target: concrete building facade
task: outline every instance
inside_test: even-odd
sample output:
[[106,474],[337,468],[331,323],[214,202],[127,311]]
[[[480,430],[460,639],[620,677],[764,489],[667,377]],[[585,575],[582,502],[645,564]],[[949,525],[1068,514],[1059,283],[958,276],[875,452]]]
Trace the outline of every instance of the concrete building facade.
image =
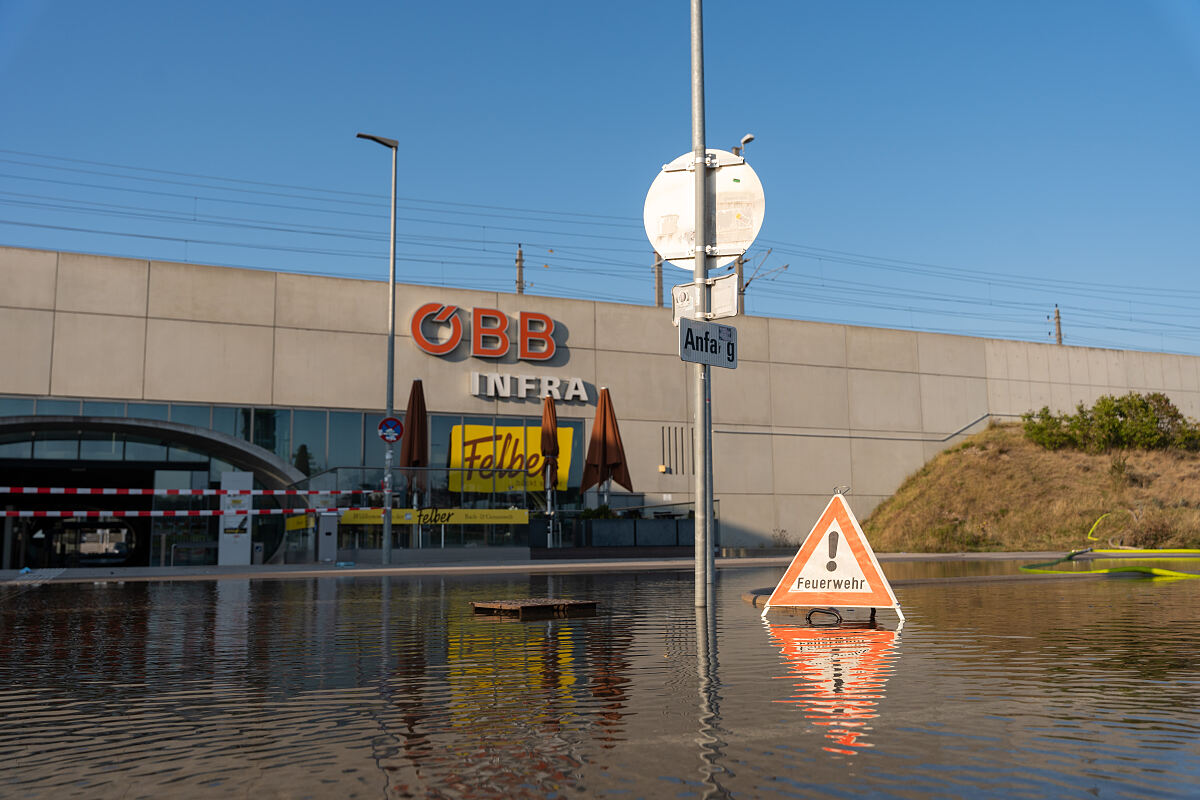
[[[1200,417],[1200,357],[1107,350],[757,317],[735,318],[741,354],[737,370],[712,369],[713,451],[722,545],[753,547],[802,538],[837,485],[851,486],[854,511],[863,517],[933,455],[992,420],[1008,420],[1043,406],[1065,411],[1105,394],[1164,391],[1188,417]],[[290,420],[310,409],[327,413],[356,409],[371,425],[385,403],[387,293],[381,282],[0,247],[0,401],[80,401],[84,417],[89,403],[124,403],[124,416],[136,418],[139,404],[287,409]],[[688,365],[680,362],[670,309],[416,285],[396,286],[395,395],[401,407],[413,378],[422,378],[430,413],[459,421],[433,430],[434,465],[460,466],[463,431],[475,420],[532,420],[540,416],[540,395],[557,392],[559,419],[578,430],[575,460],[580,460],[600,387],[608,387],[614,400],[634,486],[646,504],[691,502],[692,476]],[[295,462],[291,439],[275,453],[283,462]],[[372,467],[370,444],[364,444],[360,462]],[[8,464],[16,465],[23,451],[9,449]]]

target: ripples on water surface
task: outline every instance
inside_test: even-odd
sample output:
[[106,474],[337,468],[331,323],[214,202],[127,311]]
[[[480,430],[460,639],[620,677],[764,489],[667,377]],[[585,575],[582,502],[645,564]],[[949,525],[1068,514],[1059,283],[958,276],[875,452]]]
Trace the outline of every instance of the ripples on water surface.
[[[1197,795],[1200,778],[1198,581],[1078,580],[899,586],[908,621],[902,630],[808,631],[785,616],[766,625],[739,594],[775,582],[782,569],[721,571],[713,619],[695,613],[690,573],[444,578],[279,580],[2,587],[0,618],[0,795],[15,797],[556,797],[1184,797]],[[600,600],[601,614],[582,619],[518,622],[473,617],[470,600],[549,595]]]

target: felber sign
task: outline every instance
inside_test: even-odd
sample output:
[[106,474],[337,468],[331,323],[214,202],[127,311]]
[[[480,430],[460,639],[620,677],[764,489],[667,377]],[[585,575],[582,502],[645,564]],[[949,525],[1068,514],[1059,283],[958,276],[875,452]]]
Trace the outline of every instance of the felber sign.
[[[470,313],[470,332],[465,331],[459,307],[435,302],[430,302],[418,308],[411,319],[411,333],[414,341],[420,349],[434,356],[445,356],[455,351],[466,337],[470,341],[470,355],[481,358],[501,358],[508,354],[514,343],[510,330],[511,320],[506,312],[490,308],[471,308]],[[548,315],[537,312],[521,311],[516,316],[516,343],[519,359],[531,361],[547,361],[554,357],[557,347],[554,337],[555,323]],[[440,330],[442,335],[431,335],[433,330]]]
[[[545,490],[545,466],[541,454],[541,426],[501,426],[464,424],[451,427],[449,490],[453,492],[502,492],[517,491],[540,492]],[[557,429],[559,456],[556,489],[563,491],[567,489],[572,460],[574,429],[565,425]]]

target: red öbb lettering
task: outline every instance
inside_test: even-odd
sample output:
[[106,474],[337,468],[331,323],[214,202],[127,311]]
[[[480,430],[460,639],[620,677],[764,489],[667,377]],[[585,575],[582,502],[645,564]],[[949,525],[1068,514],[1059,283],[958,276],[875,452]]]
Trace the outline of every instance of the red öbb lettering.
[[[509,334],[510,316],[503,311],[492,308],[472,308],[471,313],[471,330],[469,336],[472,356],[482,358],[503,358],[515,345],[520,359],[530,361],[550,361],[557,353],[557,343],[554,337],[557,325],[550,316],[539,312],[523,311],[518,313],[515,336]],[[425,352],[437,356],[446,356],[456,350],[467,336],[462,317],[457,306],[431,302],[418,307],[412,318],[410,328],[414,343]],[[438,329],[443,329],[443,336],[432,333]]]
[[471,354],[478,357],[493,358],[503,357],[509,350],[510,343],[507,331],[509,321],[507,315],[497,309],[474,308],[472,312],[472,345]]
[[[411,333],[414,341],[422,350],[433,355],[442,356],[452,352],[460,343],[463,335],[462,324],[456,313],[458,307],[451,305],[447,306],[439,303],[427,303],[418,309],[411,320]],[[427,319],[440,324],[450,324],[450,336],[443,342],[436,342],[425,336],[422,326]]]

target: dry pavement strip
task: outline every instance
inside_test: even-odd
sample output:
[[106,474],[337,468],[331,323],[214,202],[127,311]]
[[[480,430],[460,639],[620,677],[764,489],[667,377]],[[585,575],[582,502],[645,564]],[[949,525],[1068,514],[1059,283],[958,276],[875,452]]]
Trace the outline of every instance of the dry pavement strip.
[[[506,561],[488,564],[452,562],[404,566],[360,565],[341,567],[329,564],[177,567],[135,567],[61,568],[31,571],[23,574],[16,570],[0,571],[0,585],[39,583],[71,583],[224,580],[229,579],[277,580],[307,578],[443,575],[544,574],[548,573],[694,570],[694,561],[690,558],[610,559]],[[1019,560],[1032,562],[1050,560],[1064,555],[1057,552],[927,554],[917,553],[876,554],[880,562],[905,561]],[[1059,579],[1056,575],[1020,575],[1012,575],[896,580],[890,582],[895,586],[931,583]],[[719,570],[777,566],[786,568],[794,556],[718,558],[715,563]]]

